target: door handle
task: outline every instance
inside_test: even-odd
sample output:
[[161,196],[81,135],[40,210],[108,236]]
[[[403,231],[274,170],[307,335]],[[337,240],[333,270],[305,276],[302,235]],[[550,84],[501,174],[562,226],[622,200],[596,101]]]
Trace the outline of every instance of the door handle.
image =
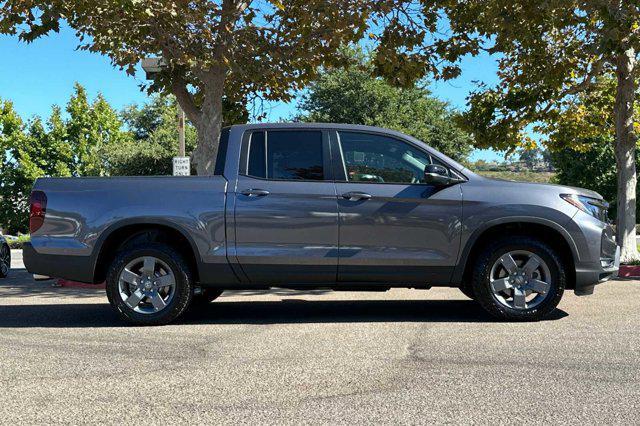
[[259,197],[269,195],[270,193],[269,191],[260,189],[246,189],[242,191],[241,190],[241,194],[246,196],[253,197]]
[[351,191],[343,194],[342,195],[343,198],[352,201],[364,200],[368,200],[372,198],[372,195],[371,195],[367,193],[355,191]]

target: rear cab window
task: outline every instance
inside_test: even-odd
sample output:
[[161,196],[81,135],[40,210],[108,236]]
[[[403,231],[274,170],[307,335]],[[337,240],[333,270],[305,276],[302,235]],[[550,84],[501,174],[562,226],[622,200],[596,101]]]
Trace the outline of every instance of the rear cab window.
[[224,173],[225,165],[227,154],[230,131],[230,128],[223,128],[221,132],[219,145],[218,149],[214,171],[214,175],[223,175]]

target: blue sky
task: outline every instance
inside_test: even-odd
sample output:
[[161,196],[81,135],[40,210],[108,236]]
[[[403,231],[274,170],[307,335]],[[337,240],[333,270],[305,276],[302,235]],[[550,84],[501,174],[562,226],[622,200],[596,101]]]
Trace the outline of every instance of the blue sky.
[[[76,81],[83,85],[92,97],[101,92],[112,106],[118,109],[130,104],[146,102],[147,97],[138,87],[144,80],[144,74],[141,70],[134,78],[111,66],[108,58],[96,54],[76,50],[77,40],[71,30],[65,27],[60,33],[47,36],[29,44],[19,42],[16,37],[0,36],[0,98],[13,101],[15,109],[25,119],[35,115],[47,117],[53,104],[65,105],[73,90],[73,85]],[[480,81],[490,84],[495,83],[497,66],[494,60],[486,55],[464,60],[462,77],[446,82],[435,82],[430,85],[434,95],[450,103],[455,109],[465,109],[465,98],[475,86],[474,81]],[[273,121],[290,117],[295,110],[295,103],[270,103],[267,108],[268,120]],[[492,151],[483,150],[472,153],[472,159],[499,160],[503,156]]]

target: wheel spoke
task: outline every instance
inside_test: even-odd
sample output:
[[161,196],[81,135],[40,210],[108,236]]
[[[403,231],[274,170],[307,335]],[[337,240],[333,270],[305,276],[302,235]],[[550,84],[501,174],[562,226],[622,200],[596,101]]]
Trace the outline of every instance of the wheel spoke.
[[144,257],[143,265],[142,270],[143,273],[148,275],[153,276],[155,271],[156,259],[153,257]]
[[141,290],[137,289],[136,291],[129,296],[125,302],[131,309],[136,308],[144,296],[143,292]]
[[518,268],[517,264],[513,258],[510,253],[505,253],[500,259],[500,261],[503,266],[509,273],[510,274],[512,274],[516,272]]
[[156,279],[157,287],[159,288],[163,287],[172,286],[176,283],[172,274],[167,274]]
[[166,307],[166,303],[165,302],[160,294],[156,292],[151,298],[151,301],[156,311],[160,311]]
[[125,265],[120,274],[118,286],[121,299],[129,308],[140,314],[153,314],[161,311],[171,304],[176,294],[175,289],[177,284],[175,272],[162,260],[152,255],[145,255],[133,259]]
[[517,288],[514,288],[513,295],[513,299],[514,307],[519,308],[526,308],[526,292],[521,290]]
[[550,286],[551,285],[543,281],[534,279],[529,282],[529,288],[533,291],[540,294],[546,294],[549,290]]
[[502,279],[498,279],[491,282],[491,286],[494,293],[498,293],[502,291],[506,290],[512,287],[509,282],[508,278],[500,278]]
[[137,284],[140,277],[140,276],[125,268],[121,274],[121,279],[126,282],[130,284]]
[[528,276],[532,274],[540,265],[540,261],[534,256],[532,256],[526,263],[523,268],[524,271]]

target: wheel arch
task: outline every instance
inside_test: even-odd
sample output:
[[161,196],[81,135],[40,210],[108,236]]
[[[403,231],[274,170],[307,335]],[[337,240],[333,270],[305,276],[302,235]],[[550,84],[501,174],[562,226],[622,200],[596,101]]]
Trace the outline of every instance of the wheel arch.
[[494,237],[505,235],[505,231],[513,235],[525,235],[541,240],[549,244],[556,250],[567,265],[567,289],[575,288],[575,263],[579,259],[578,250],[574,240],[566,229],[555,222],[546,219],[526,217],[518,218],[510,217],[487,222],[470,236],[461,251],[458,264],[453,272],[452,283],[461,284],[468,280],[472,265],[486,243]]
[[195,280],[198,281],[201,262],[196,244],[185,229],[174,223],[163,219],[131,218],[113,224],[103,231],[94,247],[92,258],[93,282],[101,282],[105,280],[108,267],[119,249],[130,244],[134,245],[136,241],[163,242],[179,250],[184,257],[191,269]]

